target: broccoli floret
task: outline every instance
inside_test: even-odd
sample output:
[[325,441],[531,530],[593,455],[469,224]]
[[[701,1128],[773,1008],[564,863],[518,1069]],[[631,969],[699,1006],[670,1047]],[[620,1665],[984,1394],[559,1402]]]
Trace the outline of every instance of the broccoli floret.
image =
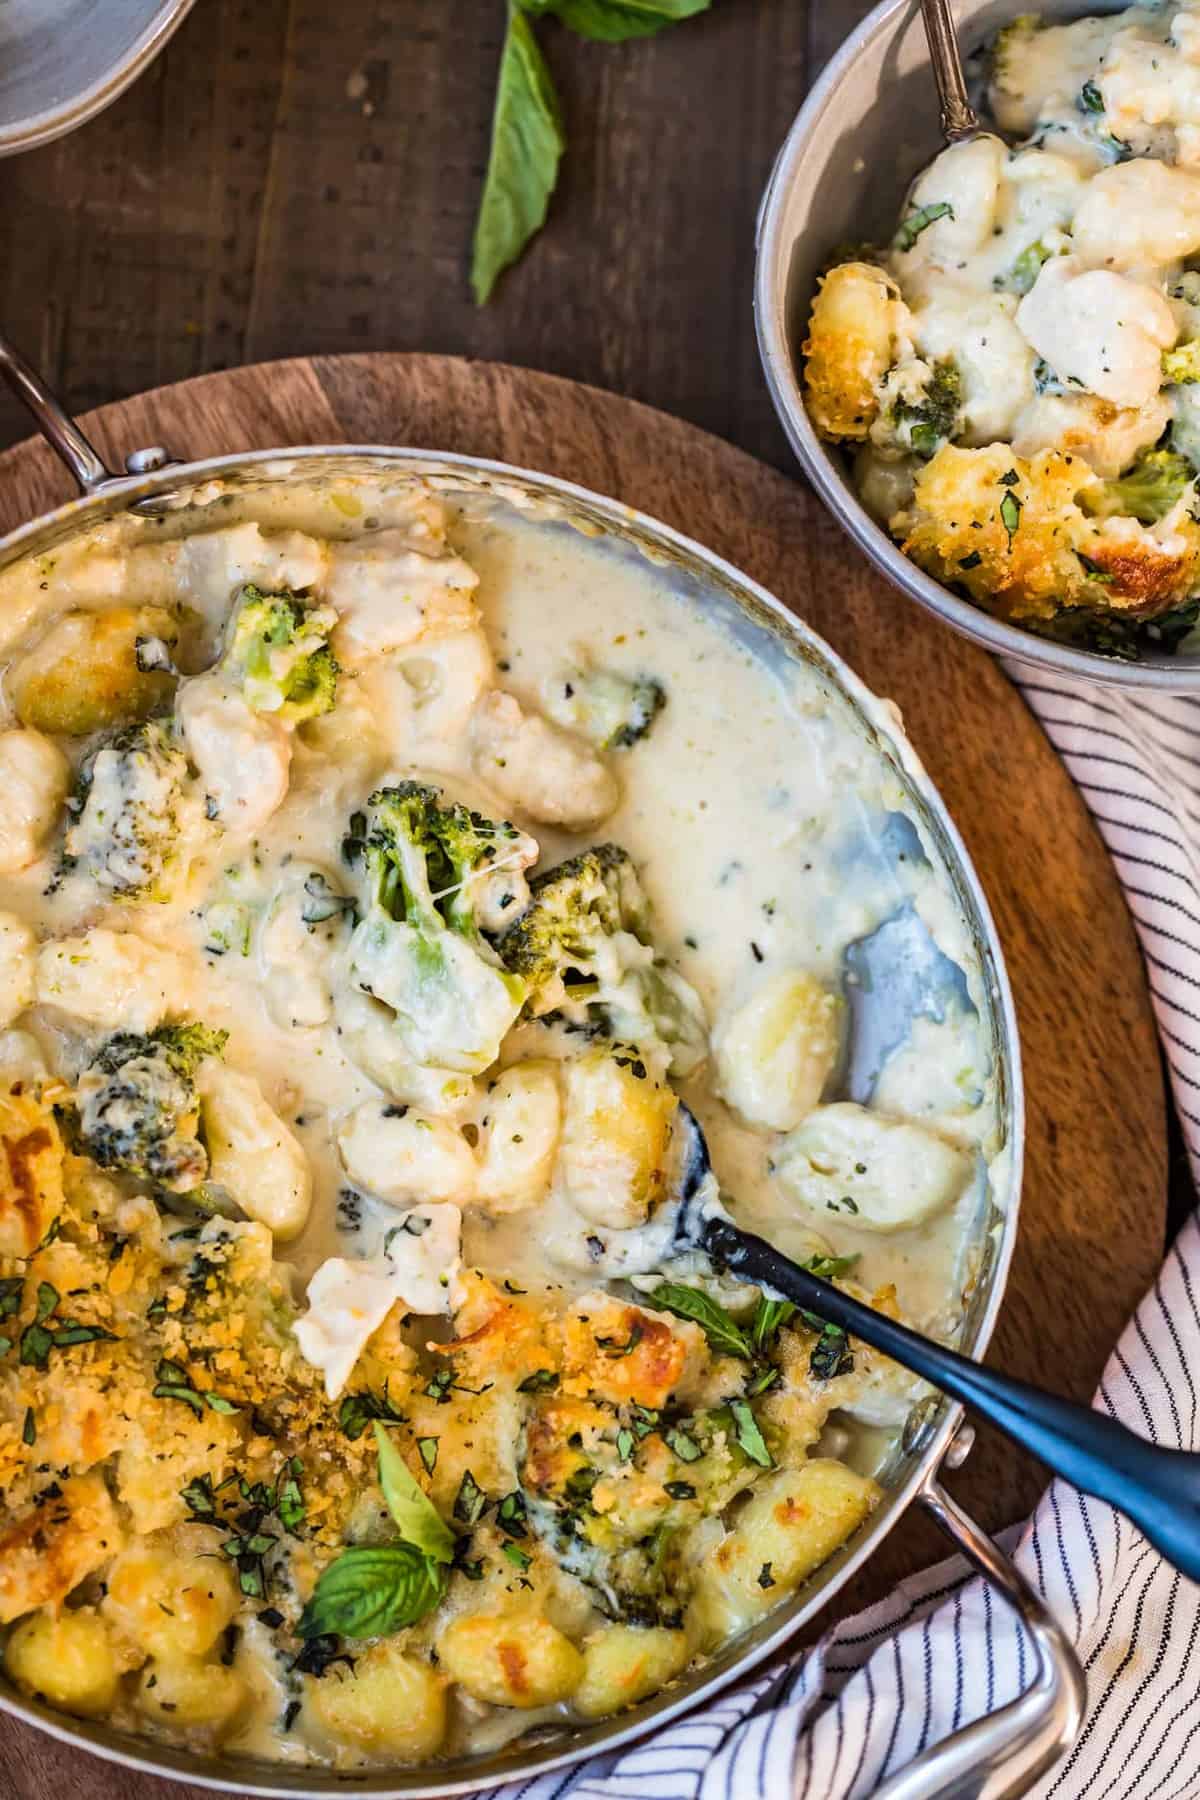
[[123,899],[166,899],[165,873],[177,844],[179,805],[187,772],[187,759],[174,741],[170,725],[156,720],[121,730],[96,749],[83,763],[68,808],[74,817],[64,839],[68,866],[82,868],[98,886]]
[[415,1065],[475,1073],[494,1062],[502,1038],[519,1014],[527,990],[523,978],[506,968],[484,933],[499,929],[504,918],[525,904],[527,892],[523,871],[537,856],[537,844],[510,824],[491,820],[455,802],[443,803],[438,791],[410,780],[378,790],[370,799],[363,856],[368,892],[367,913],[354,932],[348,954],[356,986],[391,1010],[404,1053]]
[[557,1011],[574,1024],[599,1024],[608,1035],[647,1050],[666,1048],[675,1074],[687,1075],[707,1054],[706,1022],[698,995],[646,942],[647,907],[636,872],[626,852],[612,843],[584,851],[533,880],[530,907],[499,940],[499,950],[508,966],[529,985],[529,1010],[535,1017]]
[[544,695],[547,713],[558,723],[579,733],[599,749],[612,751],[629,748],[646,736],[666,702],[665,688],[650,676],[628,677],[612,671],[574,667],[547,683]]
[[184,1024],[160,1026],[151,1036],[152,1041],[180,1077],[193,1082],[197,1071],[204,1059],[222,1056],[229,1034],[224,1028],[213,1028],[196,1021]]
[[1164,353],[1162,359],[1163,381],[1168,384],[1186,384],[1200,381],[1200,337],[1183,343]]
[[228,628],[221,668],[238,682],[248,706],[294,725],[328,712],[335,703],[338,666],[327,641],[339,617],[333,608],[311,603],[291,592],[265,593],[252,584],[242,587]]
[[1144,524],[1153,524],[1170,512],[1195,477],[1191,465],[1176,451],[1166,447],[1143,452],[1123,476],[1105,483],[1105,510],[1109,515],[1131,516]]
[[952,438],[955,431],[962,390],[961,376],[952,359],[946,358],[935,363],[920,399],[897,398],[892,410],[892,420],[897,439],[916,454],[929,459],[943,442]]
[[109,1039],[80,1078],[76,1092],[76,1135],[80,1148],[102,1167],[138,1176],[174,1193],[186,1193],[200,1186],[208,1172],[208,1155],[197,1137],[198,1114],[195,1075],[202,1060],[222,1054],[228,1033],[196,1023],[161,1027],[148,1034],[120,1032]]

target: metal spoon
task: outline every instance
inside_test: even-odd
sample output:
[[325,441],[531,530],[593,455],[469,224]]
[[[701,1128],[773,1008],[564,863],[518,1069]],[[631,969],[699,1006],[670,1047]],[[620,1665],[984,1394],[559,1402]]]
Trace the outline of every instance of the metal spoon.
[[969,102],[960,51],[948,0],[921,0],[921,8],[940,104],[941,131],[949,143],[960,143],[978,135],[985,129]]
[[860,1339],[975,1410],[1078,1489],[1114,1506],[1183,1574],[1200,1583],[1200,1455],[1153,1445],[1104,1415],[980,1365],[881,1314],[782,1254],[763,1238],[736,1226],[720,1204],[702,1131],[692,1115],[683,1109],[692,1138],[681,1187],[674,1246],[677,1252],[703,1250],[719,1268],[760,1286],[767,1286],[810,1313]]

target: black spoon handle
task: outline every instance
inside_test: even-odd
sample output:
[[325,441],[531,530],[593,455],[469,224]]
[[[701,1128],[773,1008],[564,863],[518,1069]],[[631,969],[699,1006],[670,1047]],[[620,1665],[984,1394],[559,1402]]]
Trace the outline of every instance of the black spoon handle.
[[879,1313],[784,1256],[763,1239],[720,1219],[709,1219],[702,1228],[704,1246],[713,1260],[735,1274],[772,1288],[822,1320],[839,1326],[979,1412],[1075,1487],[1109,1503],[1131,1520],[1175,1568],[1200,1583],[1200,1455],[1154,1446],[1107,1416],[988,1369]]

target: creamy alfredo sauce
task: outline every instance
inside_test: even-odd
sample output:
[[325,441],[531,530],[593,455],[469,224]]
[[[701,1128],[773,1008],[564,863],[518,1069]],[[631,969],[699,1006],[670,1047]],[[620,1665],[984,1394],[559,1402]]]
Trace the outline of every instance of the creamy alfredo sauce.
[[[545,509],[351,469],[313,480],[302,466],[250,490],[211,488],[152,521],[126,516],[0,574],[0,647],[13,732],[33,648],[63,612],[133,604],[191,609],[178,709],[192,757],[216,745],[190,838],[164,898],[120,902],[96,884],[85,853],[63,874],[61,822],[41,823],[38,856],[0,876],[0,909],[31,926],[42,946],[33,1005],[14,1007],[0,1050],[3,1078],[61,1076],[70,1084],[104,1035],[185,1014],[228,1032],[221,1079],[255,1085],[303,1168],[282,1214],[263,1210],[251,1185],[237,1198],[276,1231],[275,1256],[292,1266],[301,1344],[336,1399],[347,1387],[366,1335],[398,1300],[443,1338],[470,1268],[559,1311],[619,1265],[648,1291],[661,1279],[652,1219],[598,1219],[548,1165],[522,1203],[491,1204],[471,1186],[489,1128],[489,1095],[502,1068],[577,1057],[579,1040],[551,1024],[521,1022],[506,1036],[493,1071],[435,1088],[379,1079],[379,1063],[361,1055],[342,913],[304,919],[302,894],[356,890],[343,844],[373,788],[414,775],[535,838],[540,870],[589,843],[615,841],[633,858],[649,902],[653,945],[699,996],[711,1052],[675,1084],[703,1124],[721,1191],[735,1216],[795,1254],[858,1256],[849,1280],[869,1294],[890,1288],[903,1315],[924,1329],[953,1336],[977,1259],[992,1162],[1002,1148],[989,1040],[990,1001],[961,911],[899,775],[817,668],[792,660],[725,601],[696,606],[690,579],[583,533]],[[341,669],[333,710],[296,728],[273,810],[243,720],[201,687],[243,582],[299,589],[343,612],[332,634]],[[628,748],[602,752],[556,725],[532,762],[477,724],[500,692],[569,723],[579,670],[660,683],[667,699],[646,734]],[[821,1444],[868,1472],[881,1466],[917,1390],[891,1365],[876,1365],[836,1411]],[[330,1751],[329,1729],[281,1737],[276,1685],[228,1741],[270,1755],[353,1758],[363,1737]],[[92,994],[78,934],[98,928],[135,935],[167,959]],[[428,1114],[450,1165],[403,1175],[387,1132],[405,1106]],[[397,645],[384,628],[391,593],[455,589],[457,612]],[[521,1729],[532,1715],[470,1702],[450,1741],[478,1746]],[[56,739],[73,764],[97,747],[95,735]],[[252,828],[240,826],[238,783],[249,766]],[[19,834],[16,801],[0,791],[0,827]],[[412,1207],[422,1232],[396,1239]],[[745,1314],[735,1285],[712,1289]]]

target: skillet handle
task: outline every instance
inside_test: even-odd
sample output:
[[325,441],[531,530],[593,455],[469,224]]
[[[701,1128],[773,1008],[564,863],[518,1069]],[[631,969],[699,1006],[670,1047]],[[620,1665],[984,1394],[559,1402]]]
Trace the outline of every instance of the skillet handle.
[[[41,433],[63,462],[85,496],[89,496],[127,478],[108,467],[72,417],[34,369],[7,338],[0,331],[0,379],[27,408]],[[126,459],[127,476],[145,475],[165,466],[172,460],[167,451],[158,446],[132,452]]]
[[1085,1678],[1074,1647],[1022,1574],[941,1486],[936,1471],[927,1476],[918,1497],[963,1554],[1015,1610],[1036,1654],[1036,1670],[1032,1682],[1019,1697],[929,1748],[875,1790],[874,1800],[1018,1800],[1073,1746],[1083,1720],[1086,1697]]
[[1200,1584],[1200,1455],[1149,1442],[1112,1418],[984,1366],[874,1310],[781,1254],[769,1242],[718,1217],[705,1223],[702,1242],[711,1255],[731,1271],[775,1288],[802,1308],[860,1338],[959,1401],[969,1405],[1075,1487],[1112,1505],[1133,1523],[1177,1570]]

